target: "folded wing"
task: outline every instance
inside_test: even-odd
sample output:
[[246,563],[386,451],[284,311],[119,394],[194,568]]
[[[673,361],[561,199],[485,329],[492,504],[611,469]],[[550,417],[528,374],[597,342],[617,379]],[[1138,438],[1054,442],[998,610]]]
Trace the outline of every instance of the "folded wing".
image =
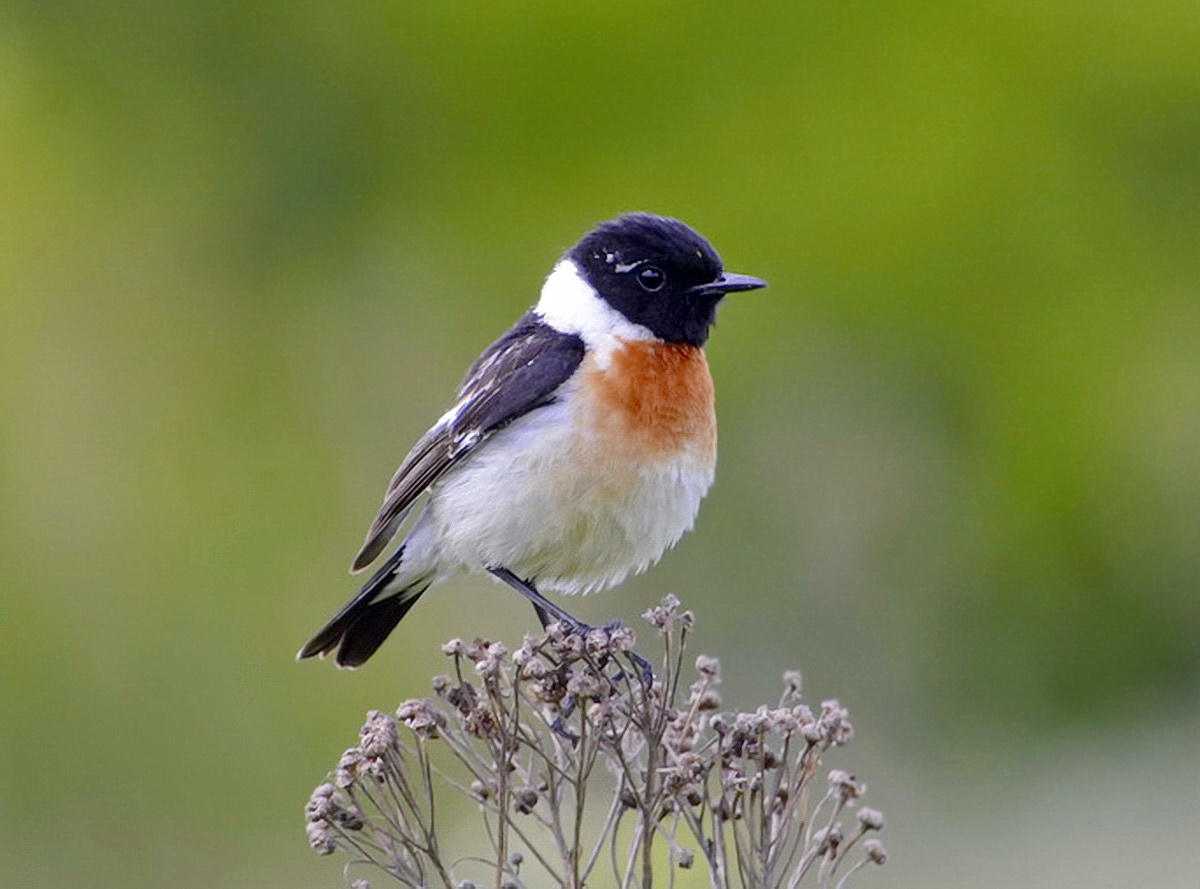
[[578,336],[557,331],[531,311],[486,350],[469,371],[452,408],[418,441],[396,472],[387,489],[384,502],[351,569],[358,572],[374,561],[388,544],[417,499],[442,476],[484,444],[491,435],[522,415],[553,402],[556,390],[574,374],[583,359],[584,343]]

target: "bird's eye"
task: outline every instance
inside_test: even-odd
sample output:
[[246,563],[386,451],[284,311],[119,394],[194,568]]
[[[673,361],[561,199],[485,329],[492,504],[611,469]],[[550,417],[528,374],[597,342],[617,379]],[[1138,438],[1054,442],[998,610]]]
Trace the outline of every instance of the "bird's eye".
[[662,289],[666,281],[666,274],[660,269],[653,266],[646,266],[639,271],[637,280],[642,288],[648,292],[656,292]]

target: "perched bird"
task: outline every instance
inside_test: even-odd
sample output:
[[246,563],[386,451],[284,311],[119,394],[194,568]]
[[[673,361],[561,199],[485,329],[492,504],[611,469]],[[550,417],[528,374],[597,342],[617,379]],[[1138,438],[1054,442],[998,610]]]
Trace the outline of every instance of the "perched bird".
[[529,598],[543,624],[559,619],[580,633],[588,628],[538,592],[585,593],[605,589],[655,563],[691,527],[715,474],[716,432],[712,382],[703,349],[719,303],[727,293],[765,287],[762,279],[725,272],[717,252],[699,233],[676,219],[634,212],[598,225],[562,257],[546,280],[537,305],[485,351],[468,372],[453,405],[414,446],[388,485],[383,504],[351,569],[359,572],[381,555],[422,494],[428,497],[403,542],[356,594],[299,652],[299,659],[336,651],[337,665],[351,668],[367,661],[427,588],[461,572],[489,572]]

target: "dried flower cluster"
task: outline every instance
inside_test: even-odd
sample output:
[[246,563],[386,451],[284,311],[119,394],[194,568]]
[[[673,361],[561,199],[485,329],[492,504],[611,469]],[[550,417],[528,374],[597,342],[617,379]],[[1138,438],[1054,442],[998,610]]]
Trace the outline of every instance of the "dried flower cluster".
[[[694,617],[669,596],[644,616],[660,635],[664,652],[659,675],[649,684],[632,653],[634,634],[626,628],[597,629],[581,637],[554,625],[510,654],[500,642],[452,640],[442,648],[453,664],[452,675],[434,678],[432,698],[405,701],[393,717],[372,710],[355,746],[345,752],[330,779],[315,790],[306,808],[309,841],[320,855],[342,850],[409,887],[521,889],[526,886],[587,887],[674,885],[677,869],[706,868],[714,889],[809,886],[839,889],[867,863],[883,864],[887,852],[872,834],[884,826],[880,812],[856,805],[865,787],[844,770],[820,771],[824,754],[853,736],[846,710],[833,700],[813,709],[801,702],[799,674],[787,674],[780,704],[738,714],[721,713],[719,664],[708,656],[695,659],[695,679],[684,689],[682,658]],[[460,825],[444,813],[457,794],[479,812],[487,848],[465,855],[442,848]],[[354,889],[366,889],[367,880],[353,879]]]

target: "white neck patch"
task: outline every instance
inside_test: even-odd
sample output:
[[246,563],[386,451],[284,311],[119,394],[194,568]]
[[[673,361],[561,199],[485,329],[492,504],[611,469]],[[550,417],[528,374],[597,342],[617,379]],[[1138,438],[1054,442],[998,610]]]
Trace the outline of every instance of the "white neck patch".
[[628,341],[657,339],[648,328],[631,322],[596,293],[583,277],[575,263],[568,259],[563,259],[555,267],[544,284],[539,301],[533,310],[549,325],[560,332],[579,335],[589,349],[610,346],[614,338]]

